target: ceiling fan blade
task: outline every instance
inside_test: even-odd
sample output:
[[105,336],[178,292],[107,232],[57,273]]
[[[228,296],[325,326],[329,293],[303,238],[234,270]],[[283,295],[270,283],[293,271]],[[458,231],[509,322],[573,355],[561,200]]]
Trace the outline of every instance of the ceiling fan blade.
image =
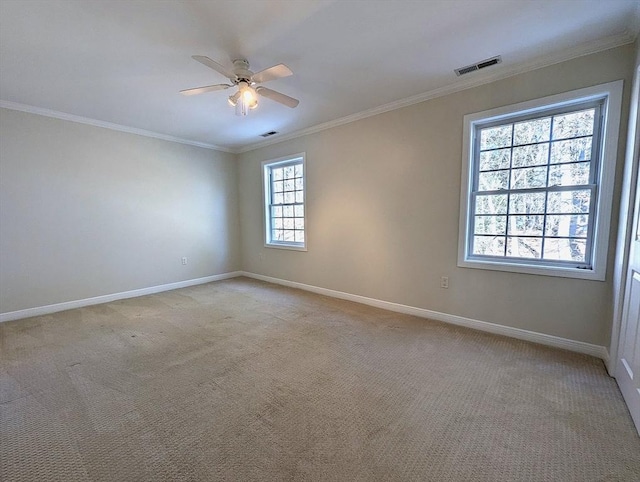
[[291,108],[295,108],[299,104],[299,100],[286,95],[265,87],[260,86],[256,88],[256,92],[261,95],[264,96]]
[[192,58],[197,61],[210,68],[218,72],[231,80],[235,80],[235,74],[227,69],[222,65],[216,62],[205,56],[194,55]]
[[202,87],[183,90],[180,91],[181,94],[189,96],[191,95],[195,95],[203,93],[227,89],[233,85],[227,84],[214,84],[216,85],[204,86]]
[[253,82],[260,83],[266,82],[268,81],[293,75],[293,72],[284,64],[279,64],[263,70],[254,74],[251,79]]

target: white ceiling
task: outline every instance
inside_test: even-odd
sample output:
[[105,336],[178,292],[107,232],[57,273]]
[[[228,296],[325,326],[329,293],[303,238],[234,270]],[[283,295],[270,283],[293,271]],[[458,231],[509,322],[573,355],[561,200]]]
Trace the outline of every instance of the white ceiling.
[[[238,151],[265,141],[258,135],[273,130],[280,132],[272,141],[305,129],[390,108],[428,95],[461,87],[490,76],[507,75],[527,66],[538,65],[631,41],[638,31],[639,0],[430,0],[409,1],[315,0],[150,1],[78,0],[0,0],[0,101],[5,105],[23,104]],[[281,62],[292,68],[294,76],[269,82],[268,87],[300,99],[300,105],[292,110],[263,97],[258,108],[246,117],[238,117],[227,103],[228,90],[187,97],[177,94],[182,89],[224,82],[225,78],[190,58],[193,54],[204,55],[231,67],[231,59],[245,57],[255,72]],[[502,55],[503,64],[458,79],[452,70],[496,55]]]

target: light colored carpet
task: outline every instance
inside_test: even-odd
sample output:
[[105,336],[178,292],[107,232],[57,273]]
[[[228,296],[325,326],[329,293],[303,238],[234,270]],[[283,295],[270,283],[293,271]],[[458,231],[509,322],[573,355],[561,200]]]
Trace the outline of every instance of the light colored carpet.
[[640,441],[613,379],[607,377],[601,360],[242,278],[0,324],[0,479],[4,481],[325,480],[364,481],[640,481]]

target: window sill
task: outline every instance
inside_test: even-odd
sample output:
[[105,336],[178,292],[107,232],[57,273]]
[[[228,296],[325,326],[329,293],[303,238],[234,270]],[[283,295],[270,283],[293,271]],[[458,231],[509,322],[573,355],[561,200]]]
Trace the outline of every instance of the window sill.
[[288,250],[301,251],[306,252],[307,250],[306,246],[295,245],[282,243],[266,243],[265,242],[264,247],[269,248],[281,249]]
[[457,267],[490,270],[512,272],[524,274],[559,277],[599,281],[605,281],[605,273],[603,270],[568,268],[556,266],[540,266],[521,263],[505,263],[494,261],[471,259],[459,260]]

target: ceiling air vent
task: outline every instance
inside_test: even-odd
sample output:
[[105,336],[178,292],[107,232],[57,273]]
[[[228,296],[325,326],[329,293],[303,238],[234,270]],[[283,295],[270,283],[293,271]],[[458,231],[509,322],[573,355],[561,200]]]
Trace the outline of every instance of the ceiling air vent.
[[265,133],[264,133],[259,136],[266,138],[272,136],[278,133],[277,131],[270,131]]
[[460,68],[454,70],[457,76],[459,76],[491,66],[501,63],[501,56],[497,56],[492,58],[484,60],[474,64]]

